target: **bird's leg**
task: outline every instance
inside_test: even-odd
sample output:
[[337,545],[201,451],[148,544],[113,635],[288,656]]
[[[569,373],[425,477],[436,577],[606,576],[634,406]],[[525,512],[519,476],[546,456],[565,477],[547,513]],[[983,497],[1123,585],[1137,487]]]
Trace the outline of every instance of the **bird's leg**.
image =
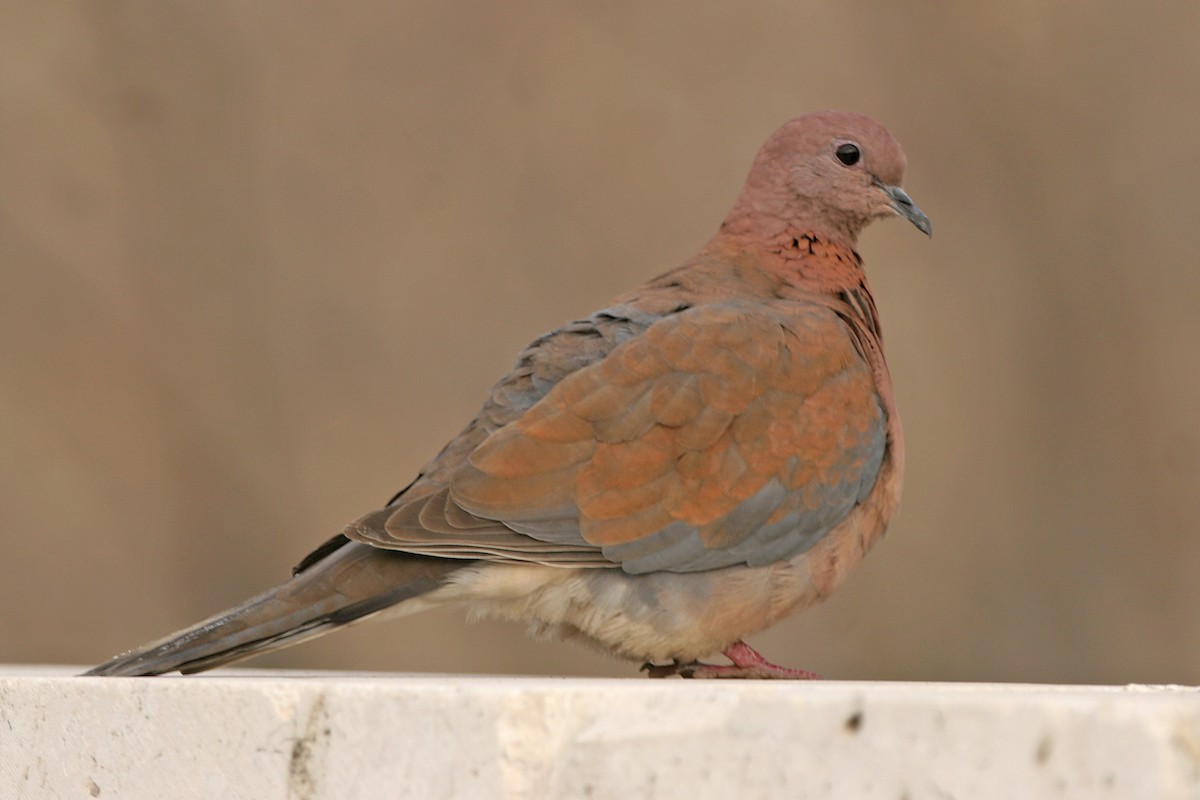
[[662,678],[677,674],[684,678],[707,679],[769,679],[792,680],[820,680],[821,676],[812,672],[779,666],[769,662],[750,646],[739,640],[721,652],[734,663],[730,665],[713,665],[695,661],[684,663],[677,661],[669,665],[644,664],[642,668],[653,678]]

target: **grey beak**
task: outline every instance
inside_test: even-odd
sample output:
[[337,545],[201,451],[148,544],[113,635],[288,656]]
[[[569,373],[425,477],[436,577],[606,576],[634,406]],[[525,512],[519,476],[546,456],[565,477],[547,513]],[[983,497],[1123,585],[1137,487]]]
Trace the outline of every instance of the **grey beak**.
[[931,236],[932,228],[931,222],[927,215],[919,209],[909,195],[901,187],[879,183],[880,187],[891,201],[891,206],[898,215],[910,221],[917,228],[928,236]]

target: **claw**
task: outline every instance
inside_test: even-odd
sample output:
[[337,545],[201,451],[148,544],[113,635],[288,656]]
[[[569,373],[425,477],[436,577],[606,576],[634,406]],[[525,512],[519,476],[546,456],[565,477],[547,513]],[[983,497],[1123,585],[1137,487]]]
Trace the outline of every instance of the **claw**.
[[697,661],[683,662],[677,660],[668,665],[643,664],[641,668],[652,678],[664,678],[676,675],[686,679],[764,679],[787,680],[820,680],[822,676],[813,672],[779,666],[768,661],[750,646],[740,640],[721,652],[734,663],[730,665],[713,665]]

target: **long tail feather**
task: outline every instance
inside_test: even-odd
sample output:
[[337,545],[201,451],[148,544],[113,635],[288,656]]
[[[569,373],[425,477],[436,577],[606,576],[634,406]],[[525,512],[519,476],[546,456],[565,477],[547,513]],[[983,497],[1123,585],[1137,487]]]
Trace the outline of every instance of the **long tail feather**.
[[186,673],[197,672],[295,644],[324,633],[332,627],[345,625],[440,587],[450,574],[468,565],[468,561],[415,556],[349,542],[315,563],[307,562],[292,579],[233,608],[175,633],[117,656],[83,674],[89,676],[145,676],[177,671]]

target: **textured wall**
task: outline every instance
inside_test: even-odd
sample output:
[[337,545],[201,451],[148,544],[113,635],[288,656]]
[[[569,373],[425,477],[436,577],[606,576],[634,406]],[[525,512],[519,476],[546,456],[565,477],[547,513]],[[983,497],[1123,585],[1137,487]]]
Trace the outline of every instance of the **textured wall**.
[[[867,112],[887,123],[909,152],[908,189],[936,223],[931,242],[898,221],[873,227],[861,243],[882,313],[910,451],[905,501],[889,536],[831,602],[754,639],[771,657],[838,677],[1200,683],[1200,536],[1200,380],[1195,231],[1200,181],[1200,5],[1182,0],[1129,9],[1121,2],[939,6],[887,2],[743,3],[707,11],[695,3],[439,3],[131,2],[39,4],[0,2],[0,609],[0,661],[92,662],[224,607],[282,577],[310,546],[388,497],[463,424],[526,340],[689,256],[717,226],[761,140],[788,116],[830,106]],[[567,645],[534,644],[509,624],[465,625],[448,613],[364,626],[255,663],[313,667],[630,675],[630,667]]]

